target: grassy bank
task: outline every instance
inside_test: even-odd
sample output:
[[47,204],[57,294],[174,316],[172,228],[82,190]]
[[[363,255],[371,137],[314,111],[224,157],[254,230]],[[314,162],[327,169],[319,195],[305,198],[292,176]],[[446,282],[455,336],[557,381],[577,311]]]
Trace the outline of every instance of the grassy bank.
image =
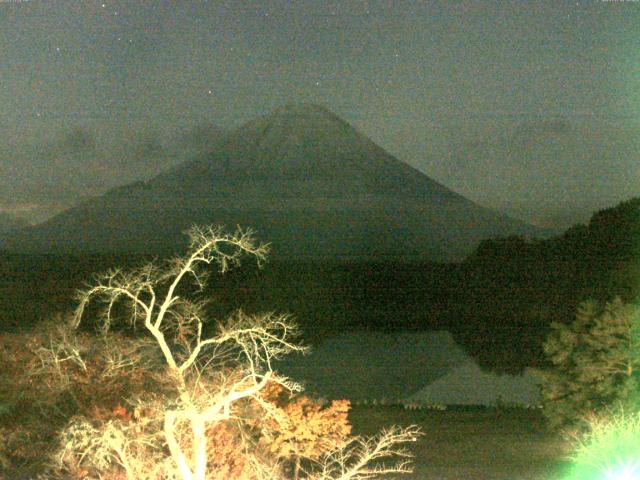
[[460,409],[411,411],[393,406],[389,407],[354,407],[349,415],[355,434],[373,435],[383,427],[394,424],[404,426],[415,424],[421,427],[425,435],[409,447],[414,456],[415,470],[413,474],[400,477],[409,480],[553,480],[562,478],[561,472],[568,466],[565,459],[571,445],[559,436],[543,431],[541,412],[517,409]]

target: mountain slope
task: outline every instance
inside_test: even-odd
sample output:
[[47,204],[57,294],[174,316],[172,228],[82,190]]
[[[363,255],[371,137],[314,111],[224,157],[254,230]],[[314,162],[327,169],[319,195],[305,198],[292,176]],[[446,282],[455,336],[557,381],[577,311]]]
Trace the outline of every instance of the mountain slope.
[[8,240],[5,245],[11,250],[68,252],[73,251],[109,251],[154,252],[181,247],[185,239],[181,232],[193,223],[239,225],[256,229],[260,238],[272,243],[275,257],[306,258],[388,258],[446,260],[459,259],[471,251],[481,239],[500,235],[537,233],[532,227],[474,204],[392,156],[325,108],[314,105],[304,104],[284,107],[244,125],[227,135],[210,154],[177,166],[150,180],[114,189]]
[[4,234],[15,231],[19,229],[24,228],[28,226],[28,222],[25,220],[19,217],[6,212],[0,212],[0,234]]
[[415,159],[414,163],[439,178],[446,178],[449,186],[469,198],[519,218],[526,218],[538,224],[565,229],[574,224],[587,222],[592,212],[608,204],[615,204],[640,192],[640,129],[637,124],[625,118],[559,117],[540,117],[494,121],[476,131],[453,127],[442,135],[443,139],[427,161]]

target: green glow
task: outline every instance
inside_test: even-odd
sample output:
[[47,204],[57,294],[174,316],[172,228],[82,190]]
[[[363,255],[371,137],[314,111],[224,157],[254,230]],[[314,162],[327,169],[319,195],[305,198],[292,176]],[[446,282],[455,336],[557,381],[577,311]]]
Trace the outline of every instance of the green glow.
[[640,478],[640,467],[637,461],[635,463],[623,465],[617,468],[610,469],[607,473],[605,478],[608,480],[636,480]]
[[572,458],[574,465],[564,480],[640,480],[640,413],[629,414],[621,412],[613,415],[609,419],[595,420],[590,423],[591,430],[580,440]]

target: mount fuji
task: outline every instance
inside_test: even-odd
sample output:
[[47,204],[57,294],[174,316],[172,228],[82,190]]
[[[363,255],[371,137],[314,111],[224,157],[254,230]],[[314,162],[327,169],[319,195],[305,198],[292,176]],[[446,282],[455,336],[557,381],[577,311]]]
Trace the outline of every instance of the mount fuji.
[[138,182],[113,189],[61,213],[45,222],[6,236],[0,247],[12,252],[35,253],[155,253],[182,248],[186,239],[182,233],[193,223],[249,227],[256,230],[258,238],[272,244],[272,257],[294,259],[430,260],[437,261],[459,260],[471,252],[481,239],[498,236],[516,235],[534,236],[539,234],[536,228],[470,201],[393,156],[326,108],[311,103],[285,106],[241,126],[219,139],[207,154],[178,165],[145,182]]

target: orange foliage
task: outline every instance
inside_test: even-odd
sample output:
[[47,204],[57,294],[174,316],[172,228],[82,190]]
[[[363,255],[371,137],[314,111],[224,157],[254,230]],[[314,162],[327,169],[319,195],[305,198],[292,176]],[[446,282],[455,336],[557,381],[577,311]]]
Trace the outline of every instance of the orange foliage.
[[[271,415],[266,415],[264,407],[256,400],[249,400],[243,405],[238,405],[236,412],[243,421],[226,421],[211,425],[207,430],[208,444],[208,480],[255,480],[257,476],[249,459],[249,454],[259,457],[264,461],[270,458],[271,462],[284,460],[297,471],[297,466],[302,459],[316,460],[330,450],[344,444],[351,432],[351,426],[348,420],[349,400],[332,401],[328,406],[305,395],[291,396],[288,390],[272,381],[263,390],[260,395],[260,400],[269,404]],[[185,436],[185,441],[189,441],[191,437]],[[189,453],[189,448],[184,448],[185,453]]]
[[279,410],[284,421],[279,422],[273,419],[269,420],[268,428],[265,436],[269,445],[269,450],[278,457],[293,460],[298,458],[317,459],[327,452],[344,444],[351,432],[351,426],[348,420],[348,413],[351,403],[347,400],[334,400],[328,405],[304,395],[290,398],[284,388],[276,383],[265,389],[265,399],[273,403]]
[[[87,348],[83,356],[85,368],[71,362],[62,363],[62,368],[70,380],[67,393],[56,390],[55,377],[29,374],[30,367],[39,367],[40,361],[35,352],[47,344],[46,333],[18,334],[0,334],[0,400],[13,406],[9,417],[5,412],[0,433],[5,440],[0,448],[0,467],[3,460],[34,463],[54,446],[57,430],[64,424],[66,415],[80,414],[95,421],[119,420],[127,424],[138,424],[147,412],[129,411],[122,400],[138,393],[153,391],[159,394],[169,385],[165,374],[139,369],[124,369],[117,375],[105,378],[103,374],[107,364],[99,349]],[[282,461],[295,468],[296,476],[301,459],[316,460],[330,450],[343,444],[351,433],[351,426],[348,420],[349,400],[333,401],[328,405],[304,395],[292,396],[289,391],[276,382],[271,382],[260,393],[260,399],[248,399],[235,405],[235,412],[240,420],[213,424],[207,429],[208,447],[208,480],[256,480],[258,476],[253,469],[249,454],[259,457],[266,464]],[[71,472],[72,478],[83,479],[89,472],[79,466],[75,472]],[[114,480],[124,478],[117,467],[103,478]],[[93,345],[95,340],[86,334],[79,333],[85,345]],[[189,444],[191,437],[186,428],[181,443]],[[53,408],[62,413],[61,418],[48,417]],[[267,415],[261,402],[267,402],[272,415]],[[27,419],[23,416],[25,409],[35,413]]]
[[207,431],[208,445],[207,458],[208,456],[207,480],[227,480],[231,479],[242,480],[256,480],[256,475],[252,468],[246,453],[238,428],[229,422],[223,422],[210,426]]

